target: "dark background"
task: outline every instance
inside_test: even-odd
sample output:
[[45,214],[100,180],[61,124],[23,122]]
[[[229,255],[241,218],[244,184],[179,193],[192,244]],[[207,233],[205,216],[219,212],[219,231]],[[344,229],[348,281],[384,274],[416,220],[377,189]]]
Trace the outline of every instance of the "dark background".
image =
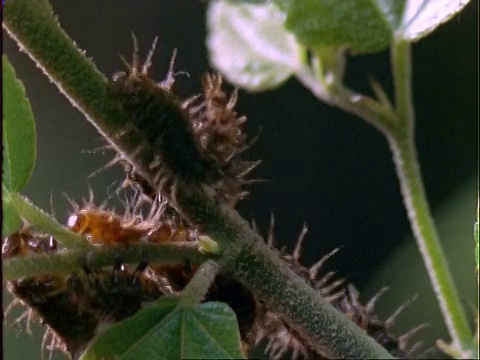
[[[365,297],[373,294],[372,285],[378,272],[387,268],[390,259],[403,247],[414,248],[388,146],[381,134],[358,118],[321,103],[292,78],[277,90],[255,94],[241,92],[237,110],[249,118],[247,130],[253,136],[263,128],[259,141],[245,156],[264,161],[255,174],[269,183],[256,184],[251,196],[238,207],[245,218],[254,219],[263,231],[267,231],[270,211],[275,214],[277,243],[291,247],[305,221],[310,229],[305,246],[304,262],[308,265],[335,247],[342,246],[341,253],[330,260],[325,268],[336,270],[361,289],[369,289]],[[470,191],[461,205],[465,215],[455,221],[451,217],[461,212],[454,210],[447,218],[471,236],[476,203],[474,187],[478,159],[476,150],[477,128],[477,1],[472,1],[462,13],[413,46],[414,98],[417,123],[416,138],[428,198],[434,211],[443,207],[460,192]],[[201,76],[209,67],[205,43],[205,3],[191,0],[148,1],[106,0],[71,1],[51,0],[63,28],[107,76],[123,68],[117,52],[129,59],[132,52],[131,30],[138,36],[142,56],[147,52],[154,37],[159,36],[152,76],[160,81],[164,78],[173,48],[178,48],[176,68],[190,72],[191,78],[179,77],[178,89],[187,96],[199,90]],[[31,102],[37,125],[38,147],[37,165],[31,181],[24,192],[35,204],[47,210],[52,192],[57,219],[66,221],[70,208],[62,192],[77,200],[88,195],[88,183],[93,187],[98,203],[105,199],[110,183],[124,179],[120,169],[111,169],[88,179],[88,175],[106,163],[112,157],[87,151],[104,144],[98,134],[35,66],[3,32],[4,50],[24,84]],[[349,58],[346,73],[346,83],[357,91],[369,94],[368,77],[374,77],[391,93],[389,53],[385,51],[377,54]],[[455,280],[474,292],[473,256],[451,266],[466,269],[466,278]],[[413,263],[423,273],[419,257],[414,253],[391,272],[402,275]],[[420,284],[392,302],[395,306],[416,292],[421,294],[427,284]],[[412,278],[400,276],[399,283],[388,279],[374,286],[378,289],[381,285],[401,286],[402,282],[412,282]],[[440,231],[443,241],[472,246],[471,238],[444,238]],[[19,354],[18,344],[6,347]],[[473,295],[461,295],[474,302]],[[417,316],[416,321],[432,321]],[[439,324],[436,333],[443,329]]]

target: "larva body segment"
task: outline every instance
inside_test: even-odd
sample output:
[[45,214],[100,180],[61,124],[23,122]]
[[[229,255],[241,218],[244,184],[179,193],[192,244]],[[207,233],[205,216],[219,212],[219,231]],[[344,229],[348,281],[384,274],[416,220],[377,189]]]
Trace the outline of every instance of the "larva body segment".
[[144,77],[139,76],[125,80],[121,78],[114,81],[120,94],[119,98],[124,109],[130,117],[132,123],[144,136],[148,144],[156,154],[160,155],[163,165],[168,167],[174,176],[178,177],[185,181],[201,183],[207,181],[208,173],[214,169],[211,164],[203,157],[192,131],[186,112],[181,108],[181,104],[174,96]]
[[149,78],[147,73],[153,54],[155,43],[150,51],[145,64],[140,71],[138,60],[138,50],[135,37],[134,40],[134,53],[132,65],[127,64],[127,72],[114,75],[109,85],[110,92],[119,102],[131,121],[130,126],[143,135],[145,144],[158,159],[153,159],[149,167],[157,171],[156,186],[167,183],[170,185],[178,179],[186,182],[199,184],[208,182],[209,178],[219,177],[220,169],[202,153],[198,140],[194,133],[188,112],[182,107],[182,103],[171,90],[174,81],[172,68],[174,57],[172,59],[171,66],[165,82],[157,84]]

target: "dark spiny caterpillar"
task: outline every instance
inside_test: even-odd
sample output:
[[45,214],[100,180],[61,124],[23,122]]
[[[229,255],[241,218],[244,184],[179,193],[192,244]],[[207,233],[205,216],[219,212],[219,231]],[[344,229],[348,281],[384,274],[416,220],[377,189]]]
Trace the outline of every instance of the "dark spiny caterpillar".
[[72,295],[78,290],[73,289],[69,278],[65,278],[51,275],[45,275],[45,276],[25,278],[7,283],[7,288],[21,304],[25,305],[29,310],[33,312],[33,317],[38,319],[48,327],[44,337],[44,345],[47,341],[47,339],[50,335],[55,348],[51,348],[52,351],[57,349],[72,355],[82,350],[87,343],[93,338],[98,324],[98,320],[94,313],[86,310],[82,310],[72,299]]
[[157,39],[155,40],[144,65],[140,67],[138,56],[138,47],[136,38],[132,34],[134,43],[134,53],[131,65],[124,61],[128,71],[115,74],[109,86],[111,94],[118,99],[122,107],[130,118],[132,127],[143,135],[146,146],[150,147],[157,157],[148,166],[157,172],[155,183],[160,189],[173,183],[177,178],[186,182],[198,184],[209,182],[209,179],[221,177],[220,170],[204,156],[193,133],[192,125],[180,99],[171,91],[174,81],[173,65],[175,58],[175,52],[172,58],[169,71],[166,80],[158,84],[153,81],[148,75]]
[[[197,268],[188,262],[184,265],[167,265],[140,263],[133,272],[117,258],[112,270],[98,269],[94,270],[85,265],[82,271],[64,276],[47,275],[20,279],[8,282],[8,288],[17,300],[29,308],[29,318],[32,314],[48,326],[43,344],[51,337],[51,349],[59,349],[70,355],[79,354],[94,335],[99,324],[106,322],[116,322],[133,315],[139,310],[144,302],[154,301],[165,293],[178,294],[190,280]],[[244,347],[249,348],[267,339],[266,352],[274,359],[279,359],[288,354],[294,359],[321,359],[326,358],[311,349],[296,332],[272,312],[241,283],[225,274],[219,274],[206,295],[204,301],[221,301],[226,303],[235,311]],[[398,338],[391,335],[388,331],[399,311],[385,322],[379,321],[373,313],[374,305],[382,291],[364,306],[358,300],[358,293],[352,285],[345,286],[344,279],[335,279],[333,271],[318,277],[322,264],[338,250],[326,255],[310,268],[303,267],[300,263],[301,250],[307,230],[304,226],[292,255],[288,254],[282,249],[279,254],[289,267],[315,289],[334,306],[345,314],[396,357],[405,358],[412,356],[414,348],[407,350],[407,340],[418,328]],[[120,224],[144,222],[144,230],[153,223],[142,219],[133,209],[125,218],[110,211],[96,209],[91,201],[83,209],[77,208],[88,225],[89,231],[82,234],[88,238],[95,234],[119,234],[108,227],[117,228]],[[28,227],[24,230],[6,237],[2,249],[4,258],[15,256],[27,256],[33,253],[57,251],[58,245],[52,237],[34,233]],[[162,242],[172,238],[172,230],[167,231],[152,238]],[[112,236],[109,241],[100,242],[102,246],[123,245]],[[267,243],[273,247],[273,217]],[[150,219],[162,220],[161,216],[153,215]],[[131,219],[141,219],[136,222]]]
[[[238,117],[234,109],[237,99],[237,91],[229,99],[221,88],[222,81],[219,75],[207,74],[204,79],[203,93],[182,101],[173,93],[174,75],[173,68],[175,57],[174,53],[166,79],[160,83],[155,83],[148,75],[157,39],[156,38],[144,64],[139,66],[137,39],[132,34],[134,43],[134,53],[131,66],[123,59],[128,71],[115,74],[109,85],[109,90],[113,97],[117,99],[131,120],[129,129],[124,129],[123,134],[128,134],[133,131],[143,134],[144,146],[149,147],[155,155],[148,165],[151,170],[156,172],[155,179],[155,189],[122,157],[118,157],[110,163],[122,162],[127,176],[126,184],[133,184],[139,188],[147,198],[154,199],[161,192],[172,188],[177,180],[199,185],[207,184],[214,188],[219,199],[233,205],[249,193],[242,190],[242,186],[251,182],[245,180],[245,176],[258,165],[259,161],[241,161],[236,157],[250,146],[246,140],[246,136],[240,129],[247,119],[243,116]],[[169,198],[173,195],[167,191]]]
[[[44,347],[51,338],[50,351],[60,350],[66,353],[74,354],[81,350],[94,335],[98,324],[98,320],[91,311],[84,311],[71,299],[76,287],[71,281],[71,276],[49,275],[42,275],[34,277],[26,277],[15,280],[7,281],[7,289],[15,298],[13,302],[7,311],[13,306],[20,304],[26,306],[27,310],[16,322],[27,316],[27,331],[29,331],[30,320],[37,319],[48,327],[44,335],[43,342]],[[4,239],[2,249],[2,259],[18,256],[28,256],[33,253],[57,251],[58,243],[50,236],[34,234],[28,226]]]
[[[337,309],[345,314],[356,324],[363,329],[376,341],[395,357],[404,359],[418,356],[418,351],[421,343],[416,343],[408,349],[408,339],[425,326],[424,323],[398,338],[389,333],[395,319],[408,303],[401,306],[385,321],[380,321],[374,313],[374,306],[381,295],[385,292],[386,288],[377,293],[366,305],[362,305],[358,300],[359,293],[352,284],[346,284],[345,279],[335,279],[335,272],[329,272],[323,276],[319,277],[319,271],[327,259],[336,253],[338,248],[323,257],[319,261],[309,268],[304,267],[300,262],[302,248],[304,239],[308,229],[304,226],[292,254],[287,254],[284,249],[280,249],[280,256],[296,274],[302,278]],[[315,352],[300,336],[276,315],[266,309],[259,301],[260,309],[255,326],[255,345],[267,340],[266,353],[273,359],[281,359],[288,355],[292,359],[324,359],[329,358]],[[274,237],[273,235],[274,219],[272,215],[269,234],[266,243],[273,248]]]
[[195,133],[199,140],[204,153],[222,169],[223,176],[214,186],[218,194],[226,200],[230,205],[234,206],[238,200],[242,199],[249,193],[242,190],[242,185],[250,183],[245,178],[261,161],[242,161],[237,157],[250,147],[258,137],[247,143],[247,135],[241,130],[247,119],[244,115],[239,117],[234,109],[238,98],[238,90],[234,91],[229,98],[222,88],[222,78],[220,74],[212,74],[206,73],[203,80],[203,93],[185,102],[186,108],[189,112]]

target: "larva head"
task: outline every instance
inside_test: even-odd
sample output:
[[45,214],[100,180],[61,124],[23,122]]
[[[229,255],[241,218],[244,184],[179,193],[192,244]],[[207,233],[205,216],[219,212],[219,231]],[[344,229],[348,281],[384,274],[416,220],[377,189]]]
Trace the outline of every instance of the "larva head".
[[85,210],[82,210],[78,212],[73,214],[68,218],[67,225],[68,229],[75,233],[82,234],[89,229],[89,218]]
[[119,232],[122,230],[121,221],[115,214],[100,210],[94,209],[83,209],[71,215],[68,220],[68,228],[72,231],[79,234],[84,235],[87,239],[93,243],[98,243],[111,244],[117,242]]

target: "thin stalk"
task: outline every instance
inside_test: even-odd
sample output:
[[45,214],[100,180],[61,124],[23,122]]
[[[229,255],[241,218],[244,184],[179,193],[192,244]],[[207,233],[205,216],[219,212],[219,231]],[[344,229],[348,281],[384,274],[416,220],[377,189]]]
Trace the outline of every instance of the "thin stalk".
[[198,252],[198,246],[191,242],[165,242],[160,244],[132,244],[127,247],[97,247],[86,250],[74,250],[49,254],[38,254],[27,257],[16,257],[3,260],[3,274],[4,280],[13,280],[21,277],[36,276],[53,273],[62,274],[66,274],[81,270],[81,266],[85,265],[92,268],[99,268],[112,265],[117,257],[121,258],[123,263],[130,264],[134,264],[146,259],[155,263],[165,263],[169,264],[182,263],[185,259],[189,259],[195,264],[201,263],[210,257]]
[[399,120],[397,129],[387,137],[392,152],[397,174],[399,180],[404,203],[417,244],[422,257],[453,343],[460,346],[471,340],[472,335],[451,274],[431,214],[425,192],[414,141],[414,114],[412,98],[411,67],[411,52],[410,43],[400,40],[393,43],[391,56],[395,87],[396,103],[396,109]]
[[186,286],[183,290],[181,294],[181,298],[180,302],[184,305],[193,307],[201,303],[201,302],[208,291],[211,285],[214,281],[217,274],[219,270],[219,264],[212,260],[208,260],[200,266],[195,273],[193,277]]
[[389,107],[374,99],[354,91],[343,84],[343,66],[345,54],[340,50],[333,50],[324,49],[316,51],[311,65],[307,64],[296,71],[295,75],[298,81],[311,91],[319,100],[328,104],[339,108],[347,112],[357,116],[373,126],[383,133],[388,133],[395,125],[397,119],[395,113]]

